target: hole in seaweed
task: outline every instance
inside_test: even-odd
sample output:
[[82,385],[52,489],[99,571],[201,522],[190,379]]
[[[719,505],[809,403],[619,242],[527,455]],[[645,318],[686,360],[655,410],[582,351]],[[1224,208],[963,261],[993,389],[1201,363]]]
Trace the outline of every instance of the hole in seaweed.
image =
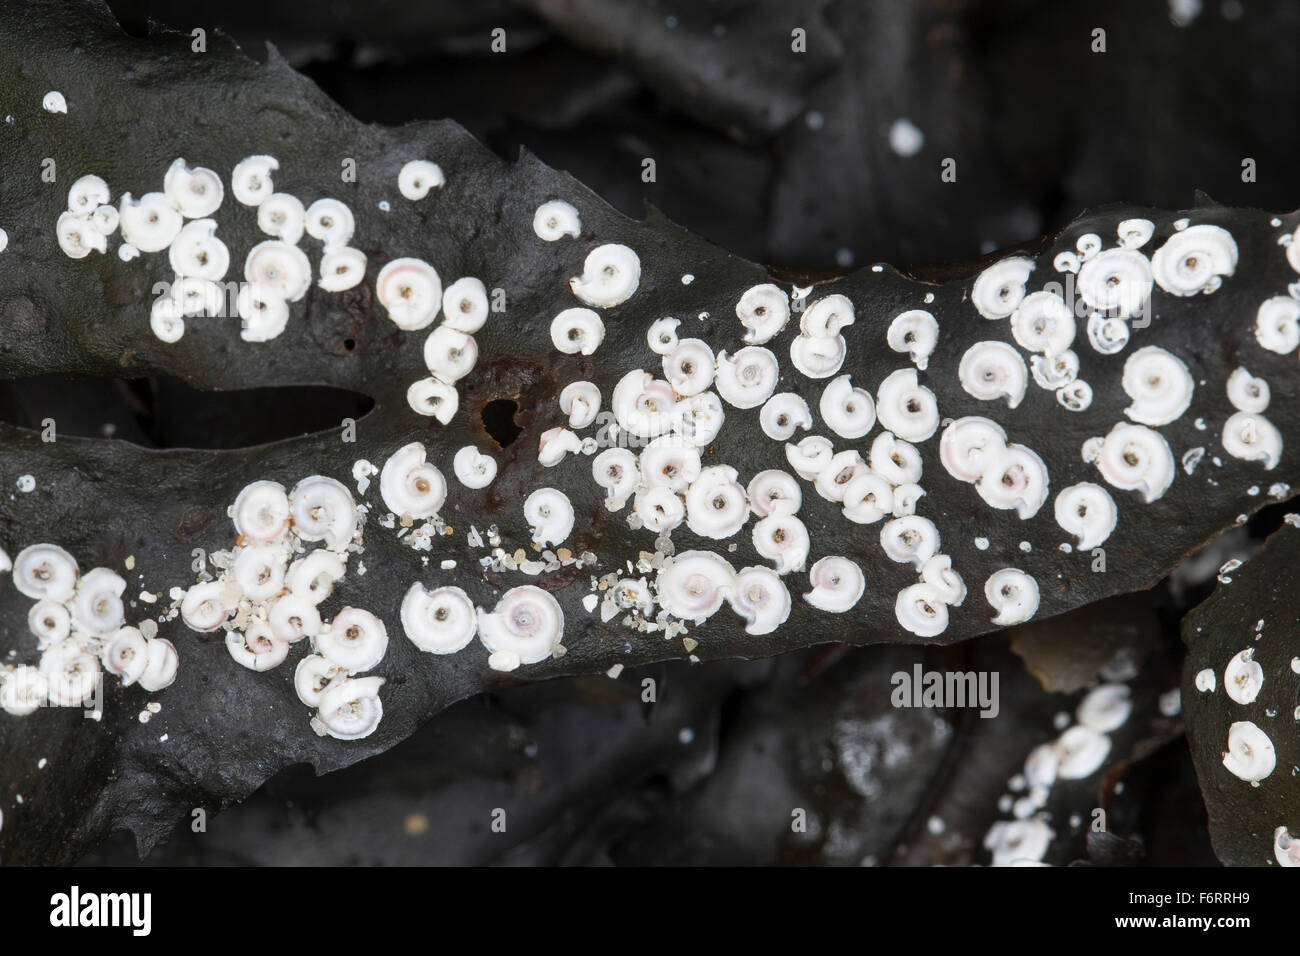
[[515,401],[507,399],[496,399],[487,403],[482,410],[481,417],[485,429],[501,449],[513,443],[522,431],[521,427],[516,423],[514,417],[519,408]]

